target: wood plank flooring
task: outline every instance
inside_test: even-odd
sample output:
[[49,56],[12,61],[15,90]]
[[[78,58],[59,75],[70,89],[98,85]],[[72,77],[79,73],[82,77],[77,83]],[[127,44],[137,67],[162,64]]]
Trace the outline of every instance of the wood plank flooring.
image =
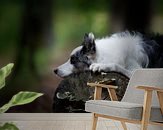
[[[12,122],[16,124],[20,130],[91,130],[91,123],[92,115],[89,113],[6,113],[1,115],[0,116],[0,123],[8,122]],[[102,118],[99,118],[98,124],[97,126],[97,130],[123,130],[122,126],[121,126],[120,122],[115,121]],[[129,128],[129,130],[133,130],[133,128]]]

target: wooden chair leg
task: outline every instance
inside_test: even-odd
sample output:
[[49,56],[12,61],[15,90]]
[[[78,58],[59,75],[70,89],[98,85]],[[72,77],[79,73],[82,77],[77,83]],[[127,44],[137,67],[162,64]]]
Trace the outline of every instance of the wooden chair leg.
[[[117,95],[116,94],[115,89],[110,89],[108,88],[109,95],[111,99],[111,101],[118,101]],[[127,126],[126,126],[125,122],[121,121],[122,126],[124,130],[127,130]]]
[[118,100],[115,89],[112,89],[108,88],[108,92],[111,99],[111,101],[118,101]]
[[163,115],[163,92],[157,92],[158,97],[161,110],[161,111]]
[[125,122],[121,121],[122,126],[124,130],[127,130],[127,126],[126,126]]
[[95,114],[94,112],[93,114],[92,126],[92,130],[96,130],[96,129],[98,118]]
[[147,130],[147,128],[149,123],[151,108],[152,95],[152,91],[145,91],[144,99],[143,112],[141,126],[141,130]]

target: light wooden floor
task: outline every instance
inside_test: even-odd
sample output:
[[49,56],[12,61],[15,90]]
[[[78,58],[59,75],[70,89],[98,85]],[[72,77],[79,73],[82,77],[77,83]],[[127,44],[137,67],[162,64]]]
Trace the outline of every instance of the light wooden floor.
[[[16,124],[20,130],[91,130],[91,120],[92,115],[89,113],[20,113],[7,113],[0,115],[0,123],[8,122],[12,122]],[[98,127],[97,125],[97,130],[123,130],[121,125],[119,122],[111,120],[100,118],[99,117]],[[131,127],[129,130],[133,130]]]

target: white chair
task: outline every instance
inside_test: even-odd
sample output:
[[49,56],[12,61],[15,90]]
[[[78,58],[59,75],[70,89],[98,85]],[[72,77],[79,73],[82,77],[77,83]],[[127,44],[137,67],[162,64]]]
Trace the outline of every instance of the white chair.
[[[93,113],[92,130],[96,130],[96,128],[98,117],[102,117],[120,121],[121,122],[124,129],[125,130],[127,130],[126,124],[124,123],[128,123],[141,124],[141,130],[147,130],[148,124],[157,125],[163,126],[163,69],[139,69],[134,72],[134,73],[131,78],[128,85],[124,96],[121,102],[117,100],[116,93],[115,95],[115,90],[117,87],[109,85],[93,83],[88,83],[88,86],[92,86],[95,87],[95,91],[94,98],[96,100],[90,100],[86,102],[85,106],[85,110]],[[112,100],[113,101],[101,100],[100,101],[101,95],[101,91],[103,87],[108,89],[109,94]]]

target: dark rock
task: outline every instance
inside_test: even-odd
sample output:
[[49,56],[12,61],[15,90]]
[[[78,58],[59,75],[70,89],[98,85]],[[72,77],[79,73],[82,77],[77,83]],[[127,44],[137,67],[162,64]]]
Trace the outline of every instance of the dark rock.
[[[117,90],[116,88],[116,93],[118,97],[118,100],[121,100],[125,92],[129,79],[129,78],[122,74],[116,72],[102,73],[97,73],[86,72],[82,73],[77,73],[73,74],[61,81],[61,82],[57,88],[54,95],[53,110],[53,112],[84,112],[85,102],[88,100],[93,99],[94,88],[91,88],[87,86],[87,82],[102,82],[106,84],[110,84],[118,86]],[[110,99],[110,98],[106,89],[103,89],[102,94],[102,99]]]

